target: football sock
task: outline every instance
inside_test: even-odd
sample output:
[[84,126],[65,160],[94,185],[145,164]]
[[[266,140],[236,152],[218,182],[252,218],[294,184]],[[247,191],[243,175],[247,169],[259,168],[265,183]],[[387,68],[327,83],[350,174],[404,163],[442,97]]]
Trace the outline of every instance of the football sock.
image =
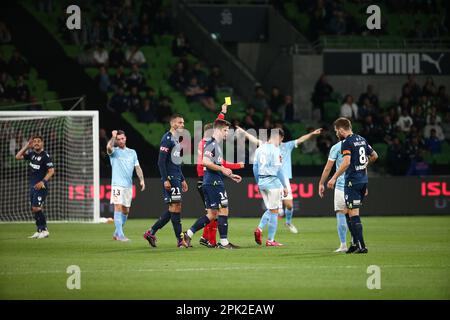
[[33,213],[34,218],[35,220],[36,228],[37,232],[40,232],[40,227],[39,229],[40,221],[36,213]]
[[346,240],[347,226],[346,218],[344,214],[340,213],[336,213],[337,223],[337,228],[340,241],[341,244],[346,244]]
[[353,226],[355,233],[356,238],[360,248],[365,248],[365,245],[363,237],[363,229],[361,221],[359,216],[354,216],[352,217],[351,218],[351,222]]
[[352,245],[356,244],[357,239],[355,235],[354,229],[352,224],[351,221],[349,214],[345,214],[348,230],[350,231],[351,237],[352,237],[351,242]]
[[202,238],[203,238],[208,240],[209,236],[212,223],[211,221],[211,223],[206,225],[203,230]]
[[114,214],[114,223],[116,228],[114,234],[118,236],[118,237],[122,237],[124,236],[122,226],[122,213],[117,211],[115,211]]
[[218,222],[215,218],[207,227],[209,227],[209,229],[210,231],[208,236],[208,240],[212,245],[216,245],[216,237],[218,226]]
[[228,244],[227,236],[228,230],[228,216],[223,216],[219,215],[218,218],[218,228],[221,241],[221,244],[224,245],[222,240],[227,240],[226,243]]
[[[190,230],[192,233],[193,234],[199,230],[203,228],[211,222],[206,214],[198,219],[197,220],[188,231]],[[188,233],[188,236],[191,237],[193,236]]]
[[263,215],[260,221],[258,228],[262,230],[263,230],[267,223],[269,222],[270,218],[270,211],[268,210],[266,210]]
[[270,218],[268,228],[268,239],[272,241],[274,240],[277,229],[278,220],[278,216],[279,215],[271,213],[273,214],[270,214]]
[[124,226],[128,218],[128,214],[121,213],[122,223],[122,227]]
[[180,213],[175,213],[171,212],[171,220],[173,227],[173,228],[175,235],[178,240],[181,240],[182,227],[181,222],[181,218]]
[[37,228],[38,232],[39,232],[43,231],[47,229],[46,220],[45,216],[42,210],[38,210],[40,211],[35,212],[35,216]]
[[287,209],[287,208],[283,211],[285,212],[286,222],[287,224],[291,224],[292,223],[293,209]]
[[171,217],[171,215],[169,211],[166,211],[164,214],[159,217],[159,218],[151,228],[150,230],[150,234],[155,235],[158,230],[162,228],[167,224]]

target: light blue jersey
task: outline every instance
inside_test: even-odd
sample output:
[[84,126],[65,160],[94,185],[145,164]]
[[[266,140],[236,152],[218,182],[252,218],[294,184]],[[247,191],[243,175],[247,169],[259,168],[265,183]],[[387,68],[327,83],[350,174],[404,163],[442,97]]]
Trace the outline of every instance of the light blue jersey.
[[283,173],[286,178],[292,179],[292,164],[291,159],[292,149],[297,148],[297,144],[295,139],[290,141],[281,143],[280,148],[282,160],[282,167]]
[[112,180],[111,185],[126,188],[132,188],[132,180],[134,168],[139,165],[137,155],[134,149],[130,149],[126,147],[122,149],[118,147],[114,147],[112,152],[109,156],[112,169]]
[[[342,161],[343,157],[341,153],[341,148],[342,142],[340,141],[331,147],[328,159],[335,162],[336,170],[341,166]],[[335,185],[336,189],[343,191],[344,191],[345,180],[344,175],[343,173],[337,180]]]
[[282,163],[280,148],[274,145],[269,143],[265,143],[260,146],[255,152],[255,156],[253,168],[254,175],[260,189],[264,190],[273,189],[279,189],[283,188],[283,186],[280,177]]

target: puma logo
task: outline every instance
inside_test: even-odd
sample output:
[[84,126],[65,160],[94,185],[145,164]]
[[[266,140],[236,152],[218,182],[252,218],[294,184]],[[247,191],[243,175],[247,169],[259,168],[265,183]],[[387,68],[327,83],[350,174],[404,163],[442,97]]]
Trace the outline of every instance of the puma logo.
[[440,60],[444,57],[444,53],[441,53],[438,59],[434,60],[430,55],[426,54],[422,54],[422,61],[427,62],[435,66],[437,70],[439,73],[440,75],[442,72],[440,66]]

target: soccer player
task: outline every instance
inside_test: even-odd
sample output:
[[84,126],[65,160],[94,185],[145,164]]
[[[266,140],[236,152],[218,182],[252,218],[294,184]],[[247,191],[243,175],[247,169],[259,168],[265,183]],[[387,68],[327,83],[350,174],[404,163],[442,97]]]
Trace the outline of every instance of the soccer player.
[[[203,155],[204,147],[207,141],[211,138],[211,134],[213,127],[213,123],[209,123],[204,126],[204,135],[203,139],[199,142],[197,150],[198,154],[197,163],[197,172],[198,178],[197,185],[197,189],[202,199],[202,201],[205,205],[205,210],[207,210],[203,191],[203,178],[204,172],[206,168],[203,165]],[[200,244],[210,248],[214,248],[217,246],[216,237],[218,223],[216,219],[207,224],[203,230],[203,234],[199,241]],[[244,163],[231,163],[224,160],[222,162],[223,166],[232,170],[244,168]],[[227,112],[228,104],[223,104],[221,108],[221,113],[218,115],[217,120],[224,120]]]
[[135,170],[140,181],[141,191],[145,191],[145,182],[143,172],[140,166],[137,155],[135,150],[126,147],[126,136],[124,131],[120,130],[113,130],[111,138],[107,144],[107,153],[109,156],[112,169],[111,194],[110,204],[114,204],[114,217],[115,231],[112,239],[125,242],[130,240],[124,234],[123,228],[127,220],[131,205],[132,199],[132,183],[133,171]]
[[181,221],[182,199],[182,193],[188,192],[188,185],[181,170],[182,152],[179,137],[184,128],[184,120],[182,116],[175,114],[170,119],[170,130],[164,134],[161,140],[159,153],[158,164],[159,169],[163,186],[163,193],[164,201],[168,206],[168,210],[161,215],[151,228],[144,233],[144,237],[152,247],[156,247],[156,243],[157,239],[155,235],[157,231],[165,226],[170,219],[172,223],[177,243],[177,247],[182,247],[182,228]]
[[[344,186],[345,184],[344,175],[342,175],[337,179],[334,194],[334,209],[336,214],[337,224],[337,229],[340,242],[340,247],[333,252],[345,252],[348,250],[346,245],[347,223],[346,219],[347,209],[345,204],[344,193]],[[328,177],[334,164],[336,167],[336,171],[338,170],[342,162],[342,158],[341,149],[342,142],[340,141],[334,144],[330,150],[328,160],[323,170],[319,183],[319,196],[323,199],[325,188],[324,184]]]
[[212,221],[217,218],[218,222],[218,228],[220,236],[220,241],[217,248],[226,249],[233,249],[240,248],[228,241],[228,199],[223,180],[223,176],[227,176],[237,183],[241,182],[242,178],[238,175],[234,174],[231,169],[225,168],[222,164],[223,155],[220,145],[226,138],[228,134],[230,123],[224,120],[215,120],[213,127],[214,130],[211,139],[206,142],[203,155],[203,164],[206,169],[204,173],[203,184],[203,189],[207,210],[207,214],[199,218],[183,235],[183,244],[186,248],[191,246],[191,240],[195,232],[203,228]]
[[21,148],[16,155],[16,160],[29,160],[29,184],[31,208],[33,214],[36,222],[37,231],[31,236],[28,238],[35,239],[41,239],[50,237],[43,208],[49,189],[49,181],[55,173],[53,161],[49,154],[44,149],[44,142],[43,137],[39,135],[36,135],[29,139],[28,143]]
[[363,228],[359,214],[359,209],[362,205],[363,199],[366,194],[368,181],[367,170],[367,165],[377,160],[378,156],[377,154],[363,137],[353,133],[351,123],[347,118],[338,118],[334,123],[336,133],[342,141],[341,151],[343,158],[342,162],[339,168],[327,184],[328,188],[332,189],[335,187],[337,179],[345,172],[345,177],[344,194],[349,216],[349,228],[356,245],[351,245],[346,253],[368,253],[363,236]]
[[275,236],[277,228],[279,211],[282,209],[282,197],[288,195],[288,190],[287,185],[288,181],[285,177],[282,167],[282,159],[280,147],[281,142],[284,136],[283,129],[271,129],[269,141],[259,146],[255,152],[255,156],[253,166],[253,173],[264,202],[266,210],[261,219],[259,224],[254,233],[256,243],[262,245],[262,232],[267,223],[268,225],[268,238],[266,242],[266,246],[282,246],[282,244],[275,241]]
[[[299,145],[315,136],[319,135],[323,129],[319,128],[312,132],[290,141],[281,143],[280,148],[282,160],[282,168],[286,182],[288,193],[285,197],[284,195],[282,201],[283,202],[284,212],[279,216],[285,216],[285,224],[288,229],[294,234],[298,233],[297,228],[293,225],[292,221],[293,213],[293,198],[291,186],[290,181],[292,178],[292,167],[291,156],[293,149],[298,147]],[[238,131],[243,132],[250,141],[258,145],[262,144],[262,141],[256,138],[238,126]],[[282,208],[279,210],[283,212]]]

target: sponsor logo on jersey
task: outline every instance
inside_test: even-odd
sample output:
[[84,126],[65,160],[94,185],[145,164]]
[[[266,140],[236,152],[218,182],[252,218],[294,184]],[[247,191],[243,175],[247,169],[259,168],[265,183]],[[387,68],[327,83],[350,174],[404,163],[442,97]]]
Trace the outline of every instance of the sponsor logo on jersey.
[[30,164],[30,165],[33,169],[38,170],[40,169],[40,165],[35,164],[31,163]]

